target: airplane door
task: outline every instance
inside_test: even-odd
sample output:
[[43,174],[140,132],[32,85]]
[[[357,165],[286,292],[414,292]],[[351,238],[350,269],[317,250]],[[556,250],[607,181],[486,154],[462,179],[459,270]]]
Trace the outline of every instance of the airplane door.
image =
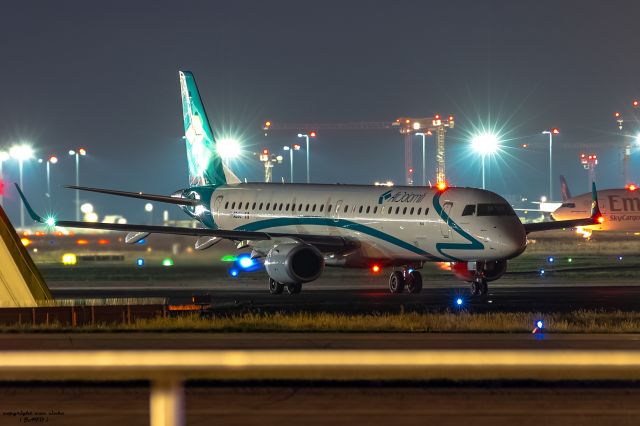
[[444,214],[447,218],[448,219],[440,224],[440,225],[442,236],[445,238],[450,238],[451,234],[451,228],[449,225],[449,215],[451,211],[453,204],[452,202],[445,202],[443,206],[443,212]]
[[343,201],[342,200],[338,200],[334,209],[332,210],[331,215],[333,220],[337,222],[340,218],[340,209],[342,205]]
[[213,209],[213,214],[218,217],[220,217],[220,212],[222,204],[223,198],[223,196],[217,196],[214,202]]

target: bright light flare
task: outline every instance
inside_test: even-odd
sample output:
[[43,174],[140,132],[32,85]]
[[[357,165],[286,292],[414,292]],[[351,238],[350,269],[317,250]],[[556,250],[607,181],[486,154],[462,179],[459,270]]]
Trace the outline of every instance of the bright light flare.
[[5,161],[9,160],[11,156],[10,156],[9,152],[5,151],[0,151],[0,163]]
[[229,138],[223,138],[216,142],[217,152],[222,158],[226,160],[231,159],[235,159],[241,155],[241,148],[240,144],[237,139]]
[[382,270],[381,269],[379,265],[374,265],[371,267],[371,271],[374,273],[378,273]]
[[482,155],[488,155],[495,154],[499,149],[499,139],[495,134],[491,133],[482,133],[472,138],[471,144],[474,151]]
[[10,148],[9,153],[11,157],[17,160],[22,161],[28,160],[32,158],[34,153],[33,149],[29,146],[25,145],[17,145]]
[[437,184],[437,188],[439,191],[443,191],[447,189],[447,185],[446,182],[438,182]]

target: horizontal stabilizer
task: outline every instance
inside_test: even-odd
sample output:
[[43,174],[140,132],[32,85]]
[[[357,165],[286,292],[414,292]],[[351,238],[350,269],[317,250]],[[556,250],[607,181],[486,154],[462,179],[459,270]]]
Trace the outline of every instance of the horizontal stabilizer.
[[134,198],[165,203],[180,205],[186,205],[195,206],[200,203],[196,200],[162,195],[146,194],[139,192],[130,192],[97,188],[83,187],[71,185],[66,186],[66,188],[79,190],[100,193],[119,196]]

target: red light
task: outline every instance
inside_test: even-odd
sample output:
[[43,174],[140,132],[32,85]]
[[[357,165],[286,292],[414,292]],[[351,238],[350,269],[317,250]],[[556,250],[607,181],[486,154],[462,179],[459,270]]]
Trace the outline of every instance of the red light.
[[374,273],[378,273],[382,270],[381,269],[379,265],[374,265],[371,267],[371,271]]
[[440,119],[440,115],[438,114],[437,113],[434,117],[435,120],[439,120]]
[[638,100],[634,100],[632,103],[633,108],[634,107],[638,107],[640,104],[640,102]]
[[625,187],[630,191],[635,191],[639,188],[634,184],[629,184]]
[[447,186],[446,182],[438,182],[437,185],[437,189],[440,191],[444,191],[447,187]]
[[78,153],[83,156],[87,155],[86,154],[86,150],[83,148],[79,148]]
[[309,137],[312,137],[313,138],[317,136],[316,131],[311,131],[309,135]]
[[409,173],[413,173],[414,171],[414,169],[413,168],[409,168],[408,172],[409,170]]
[[294,150],[300,150],[300,145],[298,144],[294,144],[293,146]]
[[429,136],[433,135],[432,134],[432,131],[430,130],[429,130],[425,133]]
[[264,155],[268,155],[269,154],[269,150],[267,149],[263,149],[263,153]]
[[522,148],[526,148],[524,149],[528,148],[528,144],[524,143],[526,144],[522,144]]
[[451,114],[448,118],[448,122],[449,120],[450,122],[454,120],[454,116],[452,115]]
[[4,181],[0,179],[0,196],[3,196],[5,193],[5,186]]
[[615,118],[619,118],[620,117],[620,113],[619,112],[615,112],[614,115]]
[[558,128],[554,128],[551,130],[552,134],[556,135],[560,133]]
[[97,242],[101,245],[106,245],[110,243],[110,241],[106,239],[101,239]]

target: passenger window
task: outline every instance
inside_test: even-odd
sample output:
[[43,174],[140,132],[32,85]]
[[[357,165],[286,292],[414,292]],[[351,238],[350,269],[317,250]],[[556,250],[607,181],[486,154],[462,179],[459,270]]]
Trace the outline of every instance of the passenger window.
[[316,205],[315,203],[312,207],[312,211],[315,212],[316,210]]
[[400,207],[396,207],[396,209],[395,214],[398,215],[399,213]]
[[475,204],[471,204],[465,206],[462,213],[462,216],[465,216],[474,215],[476,210],[476,206]]
[[311,205],[307,204],[305,210],[307,213],[309,210],[310,206]]
[[255,201],[252,205],[252,210],[255,210],[256,208],[256,203]]
[[228,200],[225,204],[225,207],[223,208],[228,209],[229,205],[229,204]]
[[404,207],[403,210],[403,215],[406,215],[407,211],[407,207]]
[[262,210],[263,208],[263,203],[260,203],[259,208],[259,210]]
[[429,211],[429,208],[425,208],[424,216],[425,214],[425,216],[428,215]]
[[320,207],[320,212],[323,212],[324,208],[324,204],[321,204]]
[[378,207],[376,206],[375,205],[373,213],[376,214],[377,212]]
[[303,205],[304,204],[299,204],[298,211],[302,211]]
[[362,213],[363,209],[363,206],[360,206],[359,209],[359,211],[357,212]]
[[422,207],[418,208],[417,215],[420,215],[421,213],[422,208],[420,208]]
[[344,213],[347,213],[348,209],[348,205],[345,205],[344,209]]
[[291,204],[287,203],[285,209],[287,211],[289,211],[290,205]]
[[331,212],[332,210],[332,206],[330,203],[328,207],[328,212]]
[[414,213],[414,208],[413,206],[410,210],[410,214],[413,215]]
[[285,204],[281,203],[280,202],[278,210],[281,211],[283,210],[284,205]]
[[366,211],[367,215],[370,211],[370,206],[367,206]]

